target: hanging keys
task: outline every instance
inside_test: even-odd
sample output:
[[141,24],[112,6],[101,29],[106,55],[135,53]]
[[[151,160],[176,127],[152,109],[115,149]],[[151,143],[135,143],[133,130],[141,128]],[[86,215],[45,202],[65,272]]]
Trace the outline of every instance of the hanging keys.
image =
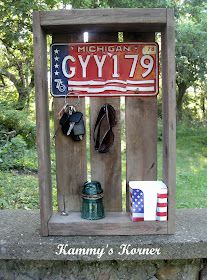
[[69,136],[75,124],[75,122],[71,122],[67,133],[67,136]]
[[[69,128],[67,132],[67,136],[69,136],[75,124],[75,122],[73,121],[71,121],[71,117],[69,117],[69,122],[70,120],[69,127]],[[69,109],[69,114],[70,116],[74,114],[76,111],[75,107],[74,106],[70,106]]]
[[64,105],[58,113],[57,115],[58,115],[59,124],[60,124],[57,129],[56,128],[53,138],[54,140],[55,138],[56,137],[59,130],[62,125],[64,125],[64,122],[65,124],[67,118],[66,117],[67,112],[68,114],[69,109],[69,105],[65,100],[65,104]]
[[[85,127],[83,118],[83,114],[81,112],[77,112],[76,109],[75,105],[69,105],[66,101],[63,107],[58,114],[60,127],[64,135],[69,136],[75,141],[80,141],[82,140],[84,135],[85,135]],[[56,130],[55,137],[57,132]],[[78,105],[78,104],[79,103],[75,104]]]
[[75,123],[72,130],[71,131],[71,137],[72,137],[74,141],[80,141],[82,140],[84,135],[85,135],[85,127],[83,118],[83,114],[80,112],[77,112],[73,113],[70,117],[70,121]]

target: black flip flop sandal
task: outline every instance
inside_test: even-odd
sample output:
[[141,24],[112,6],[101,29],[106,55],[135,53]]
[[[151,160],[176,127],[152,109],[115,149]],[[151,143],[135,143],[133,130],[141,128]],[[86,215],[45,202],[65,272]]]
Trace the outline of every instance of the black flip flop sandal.
[[114,134],[112,130],[112,129],[116,124],[117,123],[116,118],[116,113],[114,108],[109,104],[104,104],[101,108],[98,115],[95,126],[94,131],[94,138],[95,148],[98,152],[103,153],[104,153],[108,152],[111,146],[113,145],[114,141]]

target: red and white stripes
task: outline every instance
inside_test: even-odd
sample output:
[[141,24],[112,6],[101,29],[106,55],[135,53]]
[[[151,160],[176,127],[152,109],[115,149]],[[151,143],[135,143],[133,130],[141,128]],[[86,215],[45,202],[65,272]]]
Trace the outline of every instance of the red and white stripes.
[[157,195],[157,203],[156,216],[156,220],[159,221],[167,221],[167,203],[168,205],[167,198],[168,198],[167,189],[161,189]]
[[129,80],[123,81],[125,80],[108,80],[104,81],[88,80],[89,81],[74,80],[70,79],[69,81],[68,79],[68,91],[75,91],[91,93],[98,93],[98,94],[102,93],[106,91],[115,91],[115,93],[120,94],[120,92],[132,92],[136,91],[143,92],[153,92],[155,89],[155,80],[151,80],[137,81]]

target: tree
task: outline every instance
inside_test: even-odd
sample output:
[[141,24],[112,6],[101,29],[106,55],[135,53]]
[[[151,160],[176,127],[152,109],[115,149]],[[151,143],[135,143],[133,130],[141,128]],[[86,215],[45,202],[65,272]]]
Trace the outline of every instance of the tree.
[[185,18],[181,18],[178,22],[176,30],[176,63],[177,77],[176,81],[178,89],[177,94],[177,105],[178,119],[182,120],[182,108],[183,100],[188,88],[192,86],[196,87],[198,85],[204,82],[206,78],[207,66],[207,51],[206,47],[207,43],[207,24],[205,12],[196,15],[197,19],[195,21],[195,16],[187,14]]
[[44,3],[40,1],[18,0],[20,1],[10,0],[5,1],[0,1],[0,55],[2,58],[0,64],[0,84],[5,85],[11,82],[18,94],[17,109],[22,109],[24,108],[34,86],[33,58],[32,35],[32,11],[35,10],[50,9],[56,6],[58,1],[56,0],[45,0]]

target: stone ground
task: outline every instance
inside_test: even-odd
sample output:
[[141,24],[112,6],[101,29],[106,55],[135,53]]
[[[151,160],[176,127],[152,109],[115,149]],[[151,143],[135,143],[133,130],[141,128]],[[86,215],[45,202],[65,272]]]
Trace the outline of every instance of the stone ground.
[[[0,280],[60,280],[64,279],[73,280],[169,280],[207,280],[207,268],[206,264],[207,254],[207,209],[188,209],[177,211],[176,222],[176,233],[172,235],[119,236],[78,236],[56,237],[41,237],[39,233],[39,212],[35,211],[11,210],[12,211],[4,210],[0,211]],[[101,257],[96,254],[56,254],[57,250],[59,244],[67,244],[69,248],[81,250],[84,249],[98,249],[102,248],[104,253]],[[124,244],[133,248],[160,248],[160,255],[126,254],[120,255],[120,247]],[[109,254],[107,248],[113,248],[113,253]]]
[[[14,259],[37,260],[68,260],[72,261],[79,260],[90,261],[103,260],[153,260],[164,259],[162,260],[207,258],[207,209],[186,209],[177,211],[176,224],[176,233],[173,235],[156,235],[122,236],[81,236],[49,237],[41,237],[39,231],[40,222],[39,219],[39,211],[13,210],[0,210],[0,259]],[[82,256],[76,255],[57,255],[56,253],[58,244],[67,244],[72,248],[103,248],[106,250],[107,246],[113,248],[113,254],[109,254],[105,253],[99,260],[97,256],[89,255]],[[160,248],[160,255],[149,255],[129,254],[119,255],[120,247],[124,244],[128,245],[132,248]]]
[[203,262],[199,260],[177,261],[143,261],[139,262],[127,261],[122,261],[85,262],[81,261],[74,262],[68,261],[13,261],[10,260],[6,261],[0,261],[0,280],[68,280],[197,280],[199,276],[199,272]]

